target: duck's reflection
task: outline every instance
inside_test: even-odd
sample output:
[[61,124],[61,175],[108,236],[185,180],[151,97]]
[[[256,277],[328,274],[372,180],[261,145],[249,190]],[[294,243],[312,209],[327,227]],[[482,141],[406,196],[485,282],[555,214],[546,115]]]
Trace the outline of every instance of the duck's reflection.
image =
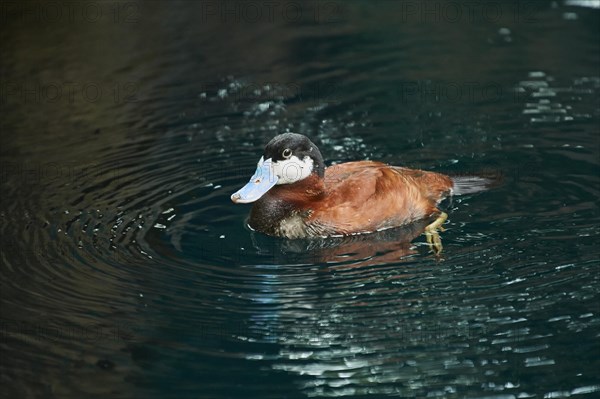
[[341,269],[368,266],[383,265],[400,261],[418,253],[417,247],[412,241],[424,233],[431,220],[425,219],[406,226],[381,231],[373,233],[339,237],[334,237],[290,240],[284,239],[275,239],[259,233],[252,232],[252,239],[255,249],[260,253],[273,253],[276,261],[286,264],[297,263],[327,264],[329,269]]

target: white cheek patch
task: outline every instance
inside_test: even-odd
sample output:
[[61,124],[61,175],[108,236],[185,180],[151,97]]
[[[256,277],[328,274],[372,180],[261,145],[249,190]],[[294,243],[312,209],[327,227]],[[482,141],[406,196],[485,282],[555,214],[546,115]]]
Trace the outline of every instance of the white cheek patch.
[[301,180],[309,176],[313,170],[313,160],[307,156],[302,160],[295,156],[293,156],[288,159],[279,161],[273,164],[273,171],[278,178],[277,184],[290,184]]

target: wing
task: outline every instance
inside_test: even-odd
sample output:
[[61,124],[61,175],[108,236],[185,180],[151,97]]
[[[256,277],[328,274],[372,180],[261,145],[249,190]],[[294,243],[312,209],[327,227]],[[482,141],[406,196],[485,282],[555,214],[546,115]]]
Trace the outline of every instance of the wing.
[[404,177],[413,184],[419,185],[422,189],[423,193],[428,199],[436,204],[449,195],[453,186],[453,182],[450,177],[439,173],[393,166],[391,168]]
[[450,189],[452,183],[449,178],[435,173],[390,166],[378,162],[363,161],[331,166],[326,169],[325,177],[326,197],[320,207],[314,210],[311,218],[323,225],[336,226],[336,230],[347,234],[361,232],[371,231],[408,224],[437,212],[436,205]]

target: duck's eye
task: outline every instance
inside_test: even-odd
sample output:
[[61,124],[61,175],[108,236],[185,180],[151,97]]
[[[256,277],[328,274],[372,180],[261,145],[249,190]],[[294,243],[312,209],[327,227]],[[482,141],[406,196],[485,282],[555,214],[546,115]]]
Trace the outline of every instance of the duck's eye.
[[283,150],[282,155],[283,157],[287,159],[291,157],[292,153],[291,149],[286,148],[286,149]]

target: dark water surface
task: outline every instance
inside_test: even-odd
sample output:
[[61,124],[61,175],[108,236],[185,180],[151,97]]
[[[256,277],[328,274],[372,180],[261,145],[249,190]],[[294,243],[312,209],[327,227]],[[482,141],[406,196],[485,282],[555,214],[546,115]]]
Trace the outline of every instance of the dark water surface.
[[[599,213],[600,175],[600,6],[595,1],[443,2],[280,2],[144,1],[91,3],[59,2],[2,4],[0,74],[2,82],[1,150],[1,392],[5,398],[299,398],[320,396],[490,398],[591,398],[600,396],[600,217]],[[442,260],[431,255],[418,226],[350,239],[286,241],[251,232],[244,222],[250,207],[233,205],[228,197],[251,176],[266,141],[287,130],[307,134],[318,144],[328,163],[367,159],[455,174],[492,176],[499,184],[487,193],[456,198],[449,204]]]

